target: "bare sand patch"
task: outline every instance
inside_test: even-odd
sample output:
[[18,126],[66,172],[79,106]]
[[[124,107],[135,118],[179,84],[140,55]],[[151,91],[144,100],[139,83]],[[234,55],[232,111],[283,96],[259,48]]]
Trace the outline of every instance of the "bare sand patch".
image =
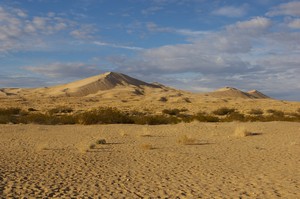
[[[147,126],[147,133],[152,136],[140,137],[146,126],[132,125],[105,125],[83,126],[78,125],[62,126],[18,125],[0,125],[0,198],[17,198],[24,197],[45,198],[96,197],[109,198],[201,198],[299,198],[300,174],[300,124],[284,122],[254,123],[242,123],[249,132],[262,132],[260,136],[235,137],[233,132],[241,123],[194,123],[187,124],[168,125],[158,126]],[[203,141],[207,144],[182,145],[177,143],[178,137],[188,135],[197,140]],[[92,150],[88,147],[100,139],[105,139],[107,144],[97,144]],[[124,132],[127,136],[121,136]]]

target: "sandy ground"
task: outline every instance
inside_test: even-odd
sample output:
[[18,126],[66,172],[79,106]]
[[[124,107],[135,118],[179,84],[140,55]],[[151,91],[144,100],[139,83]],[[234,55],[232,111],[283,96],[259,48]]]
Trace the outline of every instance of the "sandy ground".
[[[0,198],[98,198],[243,198],[300,198],[300,123],[276,122],[264,123],[198,123],[156,126],[121,125],[69,126],[13,125],[0,125]],[[259,134],[254,136],[236,137],[233,131],[240,126],[245,126],[247,130]],[[194,145],[183,145],[176,142],[182,135],[186,135],[197,140]],[[108,143],[104,145],[97,145],[93,150],[88,147],[100,139],[105,139]]]

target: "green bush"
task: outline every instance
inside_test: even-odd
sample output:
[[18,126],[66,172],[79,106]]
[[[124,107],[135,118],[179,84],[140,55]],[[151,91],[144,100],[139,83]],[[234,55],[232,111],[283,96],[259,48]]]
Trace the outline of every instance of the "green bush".
[[234,110],[236,109],[226,108],[228,107],[223,107],[218,109],[214,111],[213,110],[213,114],[222,116],[230,114],[236,111]]

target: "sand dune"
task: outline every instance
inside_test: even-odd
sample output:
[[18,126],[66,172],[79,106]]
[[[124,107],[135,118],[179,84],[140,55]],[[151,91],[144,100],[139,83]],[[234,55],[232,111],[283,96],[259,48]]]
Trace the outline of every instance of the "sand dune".
[[251,90],[251,91],[246,92],[255,98],[259,99],[263,99],[270,98],[270,97],[264,94],[259,91],[255,90]]
[[[300,182],[300,142],[300,123],[270,122],[272,123],[224,123],[218,124],[198,123],[158,126],[119,125],[87,126],[50,126],[28,125],[1,125],[0,132],[0,198],[89,198],[208,198],[300,198],[299,190]],[[235,137],[234,132],[238,126],[243,126],[248,130],[259,135],[244,137]],[[182,145],[177,142],[184,134],[196,141],[191,145]],[[96,145],[93,150],[88,147],[100,139],[105,139],[109,143],[105,145]]]
[[214,97],[220,97],[235,98],[252,99],[262,99],[269,98],[268,96],[256,90],[252,90],[248,92],[244,92],[236,88],[228,87],[224,87],[212,92],[208,93],[207,94]]
[[55,96],[63,96],[80,97],[94,95],[103,91],[110,90],[116,88],[122,88],[125,90],[134,87],[141,88],[141,86],[145,86],[154,88],[158,88],[159,86],[146,83],[146,82],[141,81],[120,73],[110,72],[77,81],[62,85],[46,88],[42,88],[35,90],[36,92],[43,93],[46,95]]

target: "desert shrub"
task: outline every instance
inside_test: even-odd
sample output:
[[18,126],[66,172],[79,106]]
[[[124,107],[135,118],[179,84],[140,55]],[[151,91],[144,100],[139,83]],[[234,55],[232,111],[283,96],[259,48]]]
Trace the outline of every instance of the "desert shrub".
[[282,111],[277,110],[273,109],[269,109],[268,108],[267,113],[272,114],[278,116],[283,116],[284,114],[284,112]]
[[213,110],[213,114],[222,116],[230,114],[236,111],[234,110],[236,109],[226,108],[228,107],[223,107],[218,109],[214,111]]
[[206,114],[208,113],[203,112],[199,112],[195,115],[195,119],[199,121],[200,122],[218,122],[221,120],[217,117],[213,116]]
[[28,108],[28,111],[31,112],[37,111],[37,109],[32,108]]
[[182,99],[187,103],[191,103],[191,100],[189,98],[186,97]]
[[64,113],[64,114],[68,113],[72,113],[73,111],[73,109],[69,107],[58,107],[51,109],[47,112],[52,115],[53,114],[60,114]]
[[91,124],[125,124],[134,123],[133,119],[129,116],[127,114],[123,113],[118,110],[114,108],[100,108],[98,109],[82,113],[77,116],[78,118],[79,123],[82,124],[88,125]]
[[258,121],[262,122],[266,121],[266,117],[265,117],[262,115],[253,115],[249,116],[243,116],[245,117],[244,121],[248,121],[253,122]]
[[177,140],[177,142],[180,144],[187,145],[191,145],[196,144],[196,142],[197,140],[193,138],[187,136],[187,135],[184,135],[180,136]]
[[262,115],[263,113],[264,112],[260,109],[251,109],[249,112],[249,114],[254,115]]
[[106,144],[107,143],[105,139],[101,139],[97,140],[96,144]]
[[185,114],[180,114],[176,116],[178,117],[178,119],[179,117],[182,122],[189,123],[193,121],[195,117],[193,115]]
[[28,124],[32,123],[35,124],[39,124],[52,125],[59,124],[59,120],[58,117],[52,116],[47,114],[37,113],[33,113],[22,117],[18,118],[18,122],[21,123]]
[[0,124],[4,124],[13,123],[14,118],[12,117],[14,116],[8,115],[0,115]]
[[182,111],[180,110],[176,108],[177,109],[164,109],[162,112],[162,113],[175,116],[176,115],[177,115]]
[[133,117],[134,123],[137,124],[144,124],[153,125],[170,124],[175,124],[180,122],[179,118],[167,116],[161,115],[149,115],[151,116],[137,117]]
[[226,117],[221,119],[221,121],[225,122],[240,121],[245,121],[246,119],[244,115],[238,112],[233,112],[227,115],[226,116]]
[[76,116],[74,115],[64,115],[60,116],[57,116],[56,121],[58,122],[55,124],[74,124],[78,123],[78,120]]
[[165,97],[162,97],[158,100],[162,102],[167,102],[169,100]]
[[96,147],[96,145],[95,144],[91,144],[89,147],[89,149],[95,149]]
[[19,108],[0,108],[0,115],[16,115],[20,113],[21,111],[21,109]]

